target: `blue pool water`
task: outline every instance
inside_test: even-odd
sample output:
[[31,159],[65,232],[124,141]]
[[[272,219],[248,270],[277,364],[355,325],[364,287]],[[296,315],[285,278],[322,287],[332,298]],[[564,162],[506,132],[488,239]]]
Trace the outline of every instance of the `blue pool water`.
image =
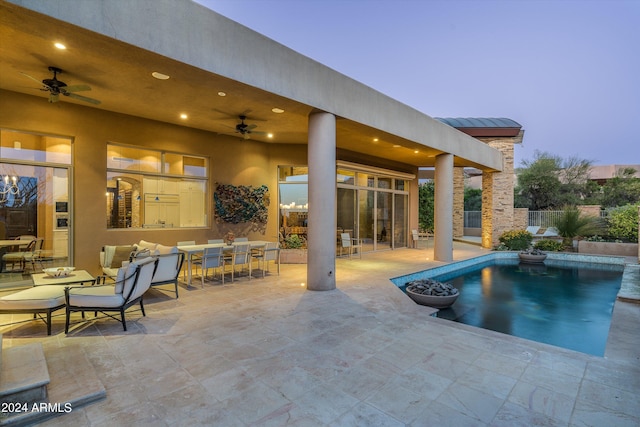
[[[460,290],[460,296],[452,307],[437,312],[438,317],[598,356],[603,356],[605,349],[614,303],[622,282],[623,266],[560,262],[547,260],[544,264],[525,264],[515,260],[494,260],[438,276],[432,276],[436,280],[451,283]],[[403,291],[405,282],[397,284]]]

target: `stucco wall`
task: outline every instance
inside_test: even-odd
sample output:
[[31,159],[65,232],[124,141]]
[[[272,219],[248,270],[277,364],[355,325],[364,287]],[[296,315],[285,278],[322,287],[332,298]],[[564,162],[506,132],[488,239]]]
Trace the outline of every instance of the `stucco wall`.
[[[171,245],[180,240],[195,240],[200,242],[219,237],[231,228],[239,235],[247,235],[251,238],[273,240],[277,239],[277,164],[307,164],[306,145],[292,145],[264,144],[229,136],[221,135],[62,102],[51,104],[41,97],[23,95],[12,92],[0,91],[0,127],[23,131],[74,137],[73,145],[74,221],[70,237],[73,241],[75,267],[98,273],[98,253],[104,244],[129,244],[143,239]],[[264,234],[248,230],[247,224],[232,225],[212,223],[207,229],[107,230],[105,213],[106,165],[106,142],[114,142],[209,157],[211,188],[215,182],[237,185],[267,185],[271,195],[268,224]],[[209,204],[213,197],[209,194]]]
[[[63,102],[49,104],[44,98],[19,94],[14,92],[0,91],[0,127],[20,131],[74,137],[73,150],[73,224],[70,235],[73,242],[74,266],[99,273],[98,255],[103,244],[131,244],[141,239],[172,245],[181,240],[195,240],[200,242],[219,237],[230,230],[253,239],[277,240],[278,233],[277,165],[307,165],[307,147],[304,141],[301,145],[266,144],[125,115]],[[113,142],[208,157],[210,161],[210,188],[214,188],[215,183],[258,186],[266,184],[270,191],[269,221],[264,233],[250,230],[249,224],[218,224],[211,218],[209,227],[197,229],[106,229],[105,199],[106,179],[106,144]],[[410,185],[410,228],[417,228],[417,178]],[[385,167],[385,160],[377,157],[375,165]],[[210,191],[207,199],[211,205],[212,195]]]

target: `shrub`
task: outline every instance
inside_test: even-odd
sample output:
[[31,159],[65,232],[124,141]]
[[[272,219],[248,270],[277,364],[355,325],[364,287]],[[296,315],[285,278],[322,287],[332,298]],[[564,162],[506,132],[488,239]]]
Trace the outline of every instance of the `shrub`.
[[531,244],[533,238],[532,234],[525,230],[512,230],[504,233],[499,237],[499,241],[503,244],[510,250],[523,250],[529,248]]
[[282,246],[284,249],[296,249],[303,248],[306,244],[305,240],[298,235],[296,234],[290,234],[285,238],[283,243]]
[[572,246],[573,238],[579,236],[586,236],[601,233],[604,227],[602,222],[599,217],[590,216],[582,214],[576,206],[565,206],[561,216],[555,221],[554,225],[558,230],[558,234],[563,237],[563,244],[568,247]]
[[546,239],[542,239],[534,244],[534,249],[545,251],[562,251],[564,247],[563,243],[554,240]]
[[614,239],[618,239],[634,243],[638,243],[638,224],[639,220],[638,213],[638,205],[631,204],[613,209],[609,212],[607,220],[608,226],[608,235]]

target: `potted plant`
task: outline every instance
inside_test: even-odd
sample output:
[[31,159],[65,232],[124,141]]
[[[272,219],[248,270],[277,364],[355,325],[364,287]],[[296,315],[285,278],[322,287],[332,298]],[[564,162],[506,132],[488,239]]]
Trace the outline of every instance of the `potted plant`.
[[530,248],[520,251],[518,255],[521,262],[530,263],[542,263],[546,259],[547,255],[546,253],[536,248]]
[[280,262],[286,264],[307,264],[307,257],[306,240],[297,234],[290,234],[281,241]]

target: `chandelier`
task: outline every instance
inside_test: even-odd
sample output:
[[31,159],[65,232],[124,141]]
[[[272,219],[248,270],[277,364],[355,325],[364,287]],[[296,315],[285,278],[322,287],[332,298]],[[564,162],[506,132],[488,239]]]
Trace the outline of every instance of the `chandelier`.
[[4,178],[0,178],[0,204],[4,204],[7,200],[9,196],[17,196],[20,192],[19,188],[17,184],[18,178],[17,176],[13,176],[5,175]]

